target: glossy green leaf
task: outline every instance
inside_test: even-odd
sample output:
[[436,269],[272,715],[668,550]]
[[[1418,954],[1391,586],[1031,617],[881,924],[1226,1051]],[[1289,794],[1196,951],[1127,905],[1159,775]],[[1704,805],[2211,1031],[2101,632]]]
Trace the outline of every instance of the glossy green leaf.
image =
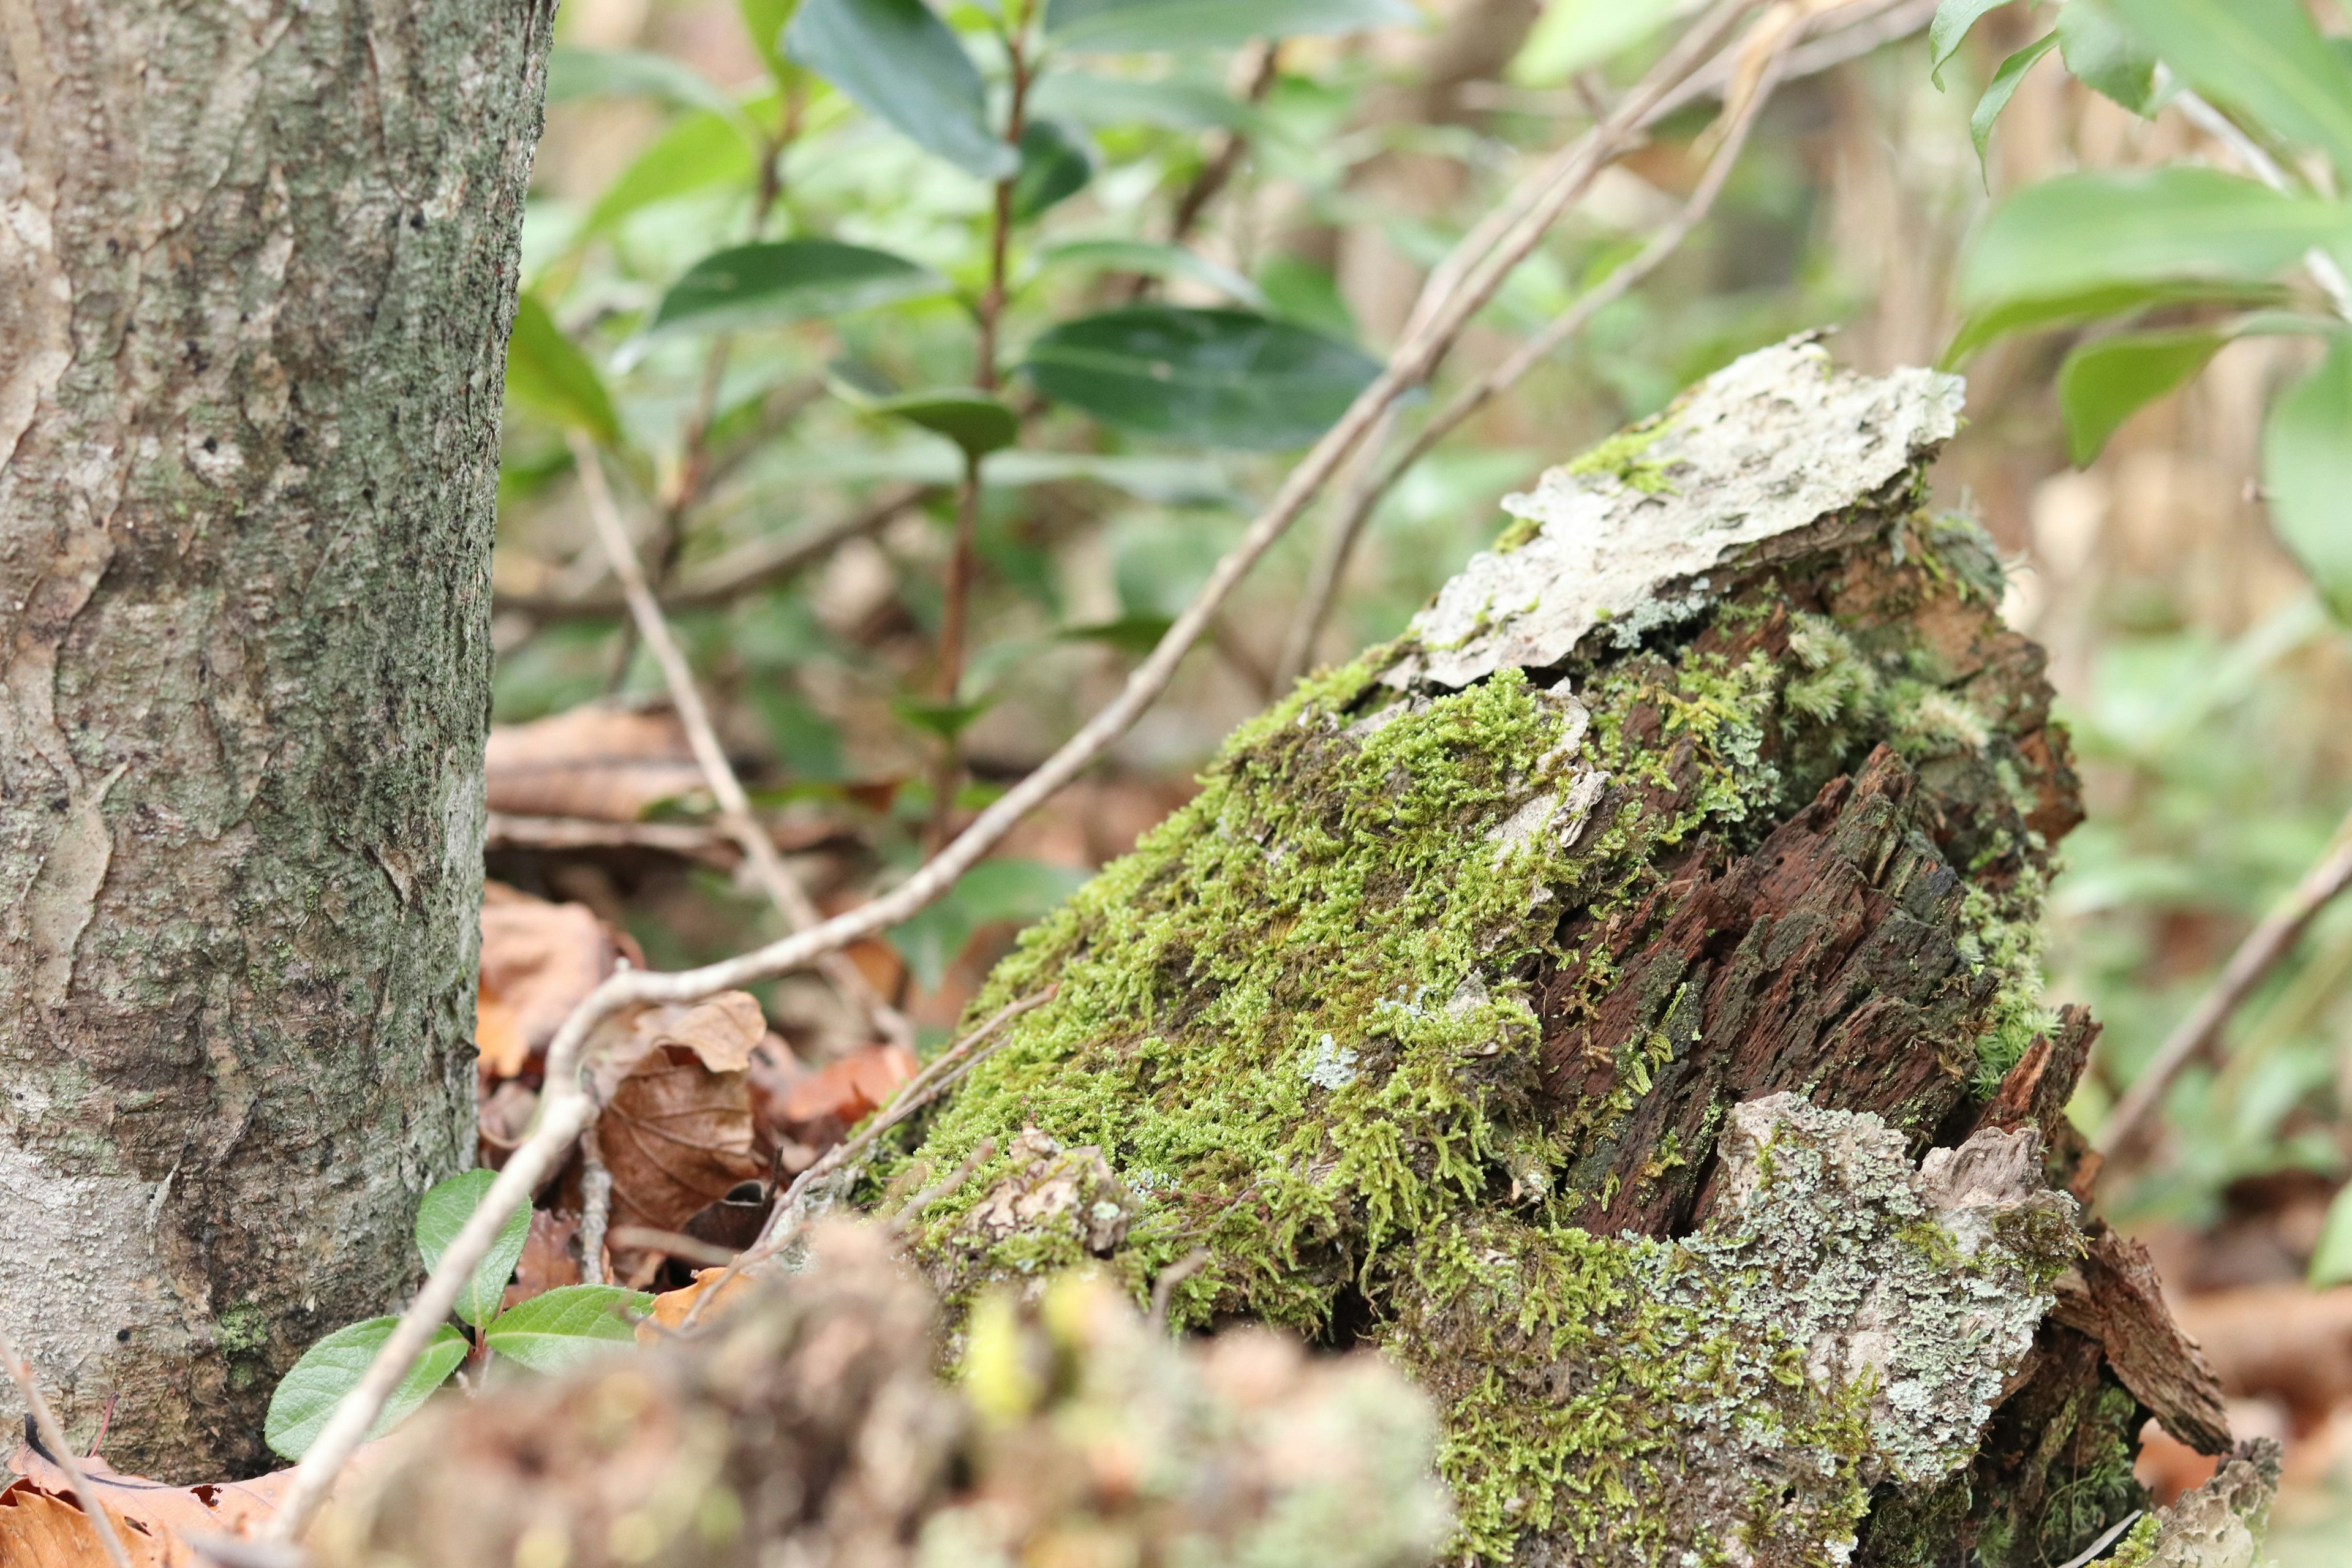
[[983,79],[954,32],[921,0],[805,0],[786,32],[786,52],[793,61],[824,77],[856,101],[928,150],[981,179],[995,180],[1012,176],[1019,167],[1017,154],[990,128]]
[[620,435],[616,413],[600,374],[586,354],[564,333],[535,294],[520,295],[506,362],[507,395],[570,427],[580,428],[603,446],[617,445]]
[[2119,284],[2189,279],[2220,282],[2260,282],[2274,278],[2313,246],[2352,241],[2352,205],[2279,194],[2255,182],[2201,167],[2176,166],[2150,170],[2066,175],[2032,185],[2009,199],[1992,215],[1964,267],[1958,291],[1963,304],[1975,311],[2008,300],[2063,296]]
[[2120,283],[2046,295],[2031,295],[1992,302],[1968,318],[1938,362],[1945,368],[1956,367],[1989,342],[2020,332],[2106,321],[2165,305],[2214,305],[2255,306],[2276,303],[2286,298],[2286,289],[2275,284],[2184,281]]
[[2087,467],[2123,422],[2140,408],[2171,393],[2200,372],[2229,337],[2215,331],[2183,330],[2122,334],[2084,342],[2070,352],[2061,369],[2056,386],[2067,433],[2070,459],[2078,467]]
[[1032,343],[1022,370],[1041,391],[1115,427],[1140,434],[1236,449],[1284,449],[1310,443],[1340,416],[1355,395],[1379,374],[1379,365],[1357,349],[1293,325],[1246,312],[1144,304],[1057,325]]
[[[443,1254],[478,1208],[495,1179],[495,1172],[478,1168],[436,1184],[424,1195],[415,1224],[415,1242],[428,1270],[437,1267]],[[530,1205],[524,1202],[507,1216],[492,1244],[457,1299],[457,1310],[465,1321],[478,1327],[497,1314],[503,1294],[523,1250],[530,1223]]]
[[1016,222],[1025,222],[1083,190],[1093,180],[1099,156],[1090,138],[1079,127],[1060,120],[1040,117],[1026,123],[1020,142],[1020,164],[1012,193],[1012,215]]
[[1109,621],[1065,626],[1055,635],[1058,640],[1097,642],[1139,658],[1150,653],[1164,637],[1174,621],[1169,616],[1146,612],[1127,615]]
[[1005,402],[991,395],[969,388],[945,387],[852,400],[866,411],[899,419],[948,438],[970,457],[979,458],[1013,445],[1019,437],[1019,416]]
[[1100,239],[1071,242],[1044,249],[1032,258],[1036,270],[1068,268],[1105,272],[1123,272],[1193,281],[1217,289],[1238,302],[1261,310],[1267,307],[1267,300],[1256,285],[1244,276],[1186,247],[1161,242],[1125,239]]
[[[2284,395],[2271,413],[2264,438],[2264,477],[2274,532],[2300,562],[2340,620],[2352,621],[2352,332],[2338,332],[2320,365]],[[2352,1253],[2347,1253],[2341,1266],[2352,1271]],[[2331,1236],[2338,1220],[2331,1214]]]
[[2029,71],[2058,41],[2058,35],[2053,31],[2011,55],[2001,64],[1970,115],[1970,136],[1979,160],[1980,174],[1985,174],[1990,138],[1996,122]]
[[565,1371],[589,1357],[634,1342],[634,1328],[625,1310],[642,1315],[652,1310],[651,1296],[612,1286],[575,1285],[548,1290],[521,1302],[499,1317],[484,1336],[492,1352],[532,1371],[547,1373]]
[[1093,129],[1149,126],[1179,131],[1244,128],[1253,121],[1252,107],[1236,100],[1215,81],[1178,77],[1144,80],[1110,78],[1076,70],[1054,70],[1042,77],[1031,93],[1030,107],[1039,116],[1065,119]]
[[[355,1387],[398,1322],[396,1318],[381,1316],[334,1331],[310,1347],[278,1384],[266,1415],[264,1436],[270,1449],[289,1459],[299,1459],[315,1441],[341,1401]],[[417,1409],[464,1360],[470,1347],[456,1329],[445,1325],[437,1329],[410,1371],[395,1389],[367,1435],[369,1441],[384,1436]]]
[[704,110],[681,117],[631,163],[597,200],[575,234],[575,245],[611,229],[638,209],[675,197],[731,185],[749,189],[758,169],[758,156],[737,117]]
[[708,331],[824,318],[946,291],[947,280],[929,268],[888,252],[832,240],[813,238],[761,242],[722,249],[696,262],[665,294],[646,324],[649,332],[685,328]]
[[1081,51],[1136,52],[1231,47],[1259,38],[1342,34],[1420,22],[1420,13],[1402,0],[1048,0],[1045,16],[1047,37],[1059,47]]
[[965,873],[946,894],[915,916],[886,932],[924,990],[936,990],[946,971],[979,930],[986,926],[1027,924],[1050,912],[1087,879],[1082,871],[1036,861],[1007,858],[984,860]]
[[551,49],[548,58],[546,97],[549,104],[594,98],[641,97],[679,107],[733,116],[740,112],[731,97],[691,68],[672,56],[644,51],[572,48],[560,46]]
[[1639,42],[1661,26],[1675,13],[1675,0],[1554,0],[1543,9],[1507,70],[1508,79],[1521,86],[1548,86],[1566,80],[1586,67],[1603,61]]
[[784,53],[783,35],[799,5],[799,0],[738,0],[739,14],[749,37],[772,78],[781,84],[788,80],[793,68]]
[[940,740],[952,742],[994,705],[992,699],[953,702],[904,696],[892,701],[891,708],[895,715],[911,727]]
[[1929,26],[1931,81],[1939,89],[1943,89],[1942,70],[1958,50],[1977,21],[2009,0],[1942,0]]
[[2177,73],[2206,96],[2246,111],[2284,136],[2321,148],[2334,160],[2339,174],[2352,180],[2352,69],[2316,29],[2301,0],[2110,0],[2115,9],[2145,37]]
[[2073,0],[2060,10],[2055,29],[2064,63],[2071,73],[2106,98],[2136,114],[2144,116],[2154,113],[2156,54],[2139,36],[2093,0]]

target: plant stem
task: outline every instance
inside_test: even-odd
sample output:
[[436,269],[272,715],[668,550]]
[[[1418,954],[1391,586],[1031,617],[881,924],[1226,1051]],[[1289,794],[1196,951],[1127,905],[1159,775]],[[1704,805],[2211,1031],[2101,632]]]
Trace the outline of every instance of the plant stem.
[[[939,668],[935,690],[938,702],[950,709],[959,702],[965,663],[971,587],[977,571],[976,535],[982,493],[982,458],[968,452],[955,514],[953,544],[946,581],[939,643]],[[933,853],[947,841],[963,770],[959,737],[943,735],[942,755],[934,777],[931,814],[925,838],[925,853]]]
[[[978,338],[975,355],[974,385],[981,391],[993,392],[999,384],[998,349],[999,326],[1007,295],[1006,285],[1014,191],[1018,176],[1016,173],[996,182],[991,228],[989,284],[977,307]],[[1030,70],[1018,20],[1007,31],[1006,43],[1010,73],[1011,99],[1004,142],[1017,155],[1024,128]]]

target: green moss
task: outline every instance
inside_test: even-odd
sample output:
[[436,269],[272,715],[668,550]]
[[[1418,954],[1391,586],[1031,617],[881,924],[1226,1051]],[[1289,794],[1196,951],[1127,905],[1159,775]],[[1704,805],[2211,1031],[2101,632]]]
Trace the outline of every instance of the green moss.
[[1663,466],[1644,457],[1650,447],[1670,427],[1670,416],[1660,416],[1635,425],[1613,436],[1563,466],[1563,471],[1571,475],[1608,475],[1631,489],[1645,494],[1668,493],[1671,489]]
[[2153,1559],[2162,1522],[2155,1513],[2146,1513],[2137,1521],[2117,1544],[2109,1560],[2112,1568],[2144,1568]]
[[1515,515],[1490,544],[1489,549],[1496,554],[1508,554],[1521,548],[1530,542],[1540,532],[1541,525],[1538,519]]
[[250,1302],[236,1305],[222,1312],[215,1319],[216,1342],[225,1354],[232,1358],[248,1356],[266,1348],[269,1339],[269,1327],[267,1314],[257,1306]]

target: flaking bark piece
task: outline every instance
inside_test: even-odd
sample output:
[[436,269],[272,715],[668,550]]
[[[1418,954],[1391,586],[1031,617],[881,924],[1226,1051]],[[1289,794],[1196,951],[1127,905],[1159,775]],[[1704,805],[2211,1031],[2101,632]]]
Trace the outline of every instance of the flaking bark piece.
[[1533,531],[1520,543],[1475,556],[1410,626],[1411,652],[1381,676],[1390,684],[1459,689],[1507,667],[1546,668],[1561,665],[1598,628],[1617,647],[1633,647],[1648,629],[1695,617],[1722,585],[1709,576],[1865,537],[1906,510],[1912,469],[1956,430],[1964,398],[1960,378],[1916,368],[1874,379],[1843,371],[1810,334],[1747,355],[1696,387],[1664,415],[1543,476],[1533,492],[1506,498],[1503,507]]
[[1108,1258],[1126,1238],[1137,1205],[1096,1146],[1066,1147],[1036,1128],[1025,1129],[1010,1146],[1014,1169],[993,1186],[966,1217],[944,1251],[957,1266],[936,1270],[952,1280],[985,1256],[1017,1271],[1031,1286],[1040,1286],[1054,1271],[1088,1257]]
[[2217,1455],[2230,1451],[2231,1440],[2220,1382],[2198,1343],[2179,1326],[2164,1300],[2158,1278],[2146,1247],[2098,1222],[2090,1226],[2085,1252],[2074,1269],[2060,1281],[2053,1313],[2055,1320],[2099,1341],[2118,1379],[2162,1422],[2167,1431],[2201,1454]]

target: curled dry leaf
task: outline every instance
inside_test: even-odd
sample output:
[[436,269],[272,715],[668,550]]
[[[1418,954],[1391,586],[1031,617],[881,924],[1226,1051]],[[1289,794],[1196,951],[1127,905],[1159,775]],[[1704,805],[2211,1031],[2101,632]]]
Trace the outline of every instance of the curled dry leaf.
[[477,1028],[480,1073],[490,1082],[521,1074],[581,999],[611,973],[623,955],[641,963],[634,946],[583,905],[551,903],[494,882],[486,884]]
[[509,1309],[545,1291],[583,1282],[581,1261],[572,1247],[580,1224],[576,1215],[547,1210],[536,1210],[532,1213],[522,1253],[516,1268],[514,1281],[506,1289],[501,1310]]
[[[134,1568],[202,1568],[187,1536],[251,1536],[273,1512],[290,1472],[278,1472],[247,1481],[175,1488],[142,1478],[121,1475],[95,1456],[81,1464],[112,1518]],[[27,1447],[8,1460],[9,1482],[0,1489],[0,1563],[8,1568],[107,1568],[109,1560],[93,1526],[72,1497],[70,1484],[58,1468]]]
[[604,1109],[597,1139],[613,1182],[613,1224],[676,1231],[764,1167],[756,1156],[748,1069],[767,1029],[755,998],[729,992],[690,1007],[649,1007],[630,1017],[597,1076]]
[[523,725],[491,727],[487,753],[487,793],[489,810],[511,815],[635,821],[656,804],[700,791],[704,780],[676,715],[666,710],[637,712],[591,704]]
[[780,1098],[763,1104],[780,1143],[789,1141],[820,1151],[838,1142],[861,1121],[888,1101],[900,1087],[915,1076],[921,1064],[903,1046],[871,1046],[793,1079]]

